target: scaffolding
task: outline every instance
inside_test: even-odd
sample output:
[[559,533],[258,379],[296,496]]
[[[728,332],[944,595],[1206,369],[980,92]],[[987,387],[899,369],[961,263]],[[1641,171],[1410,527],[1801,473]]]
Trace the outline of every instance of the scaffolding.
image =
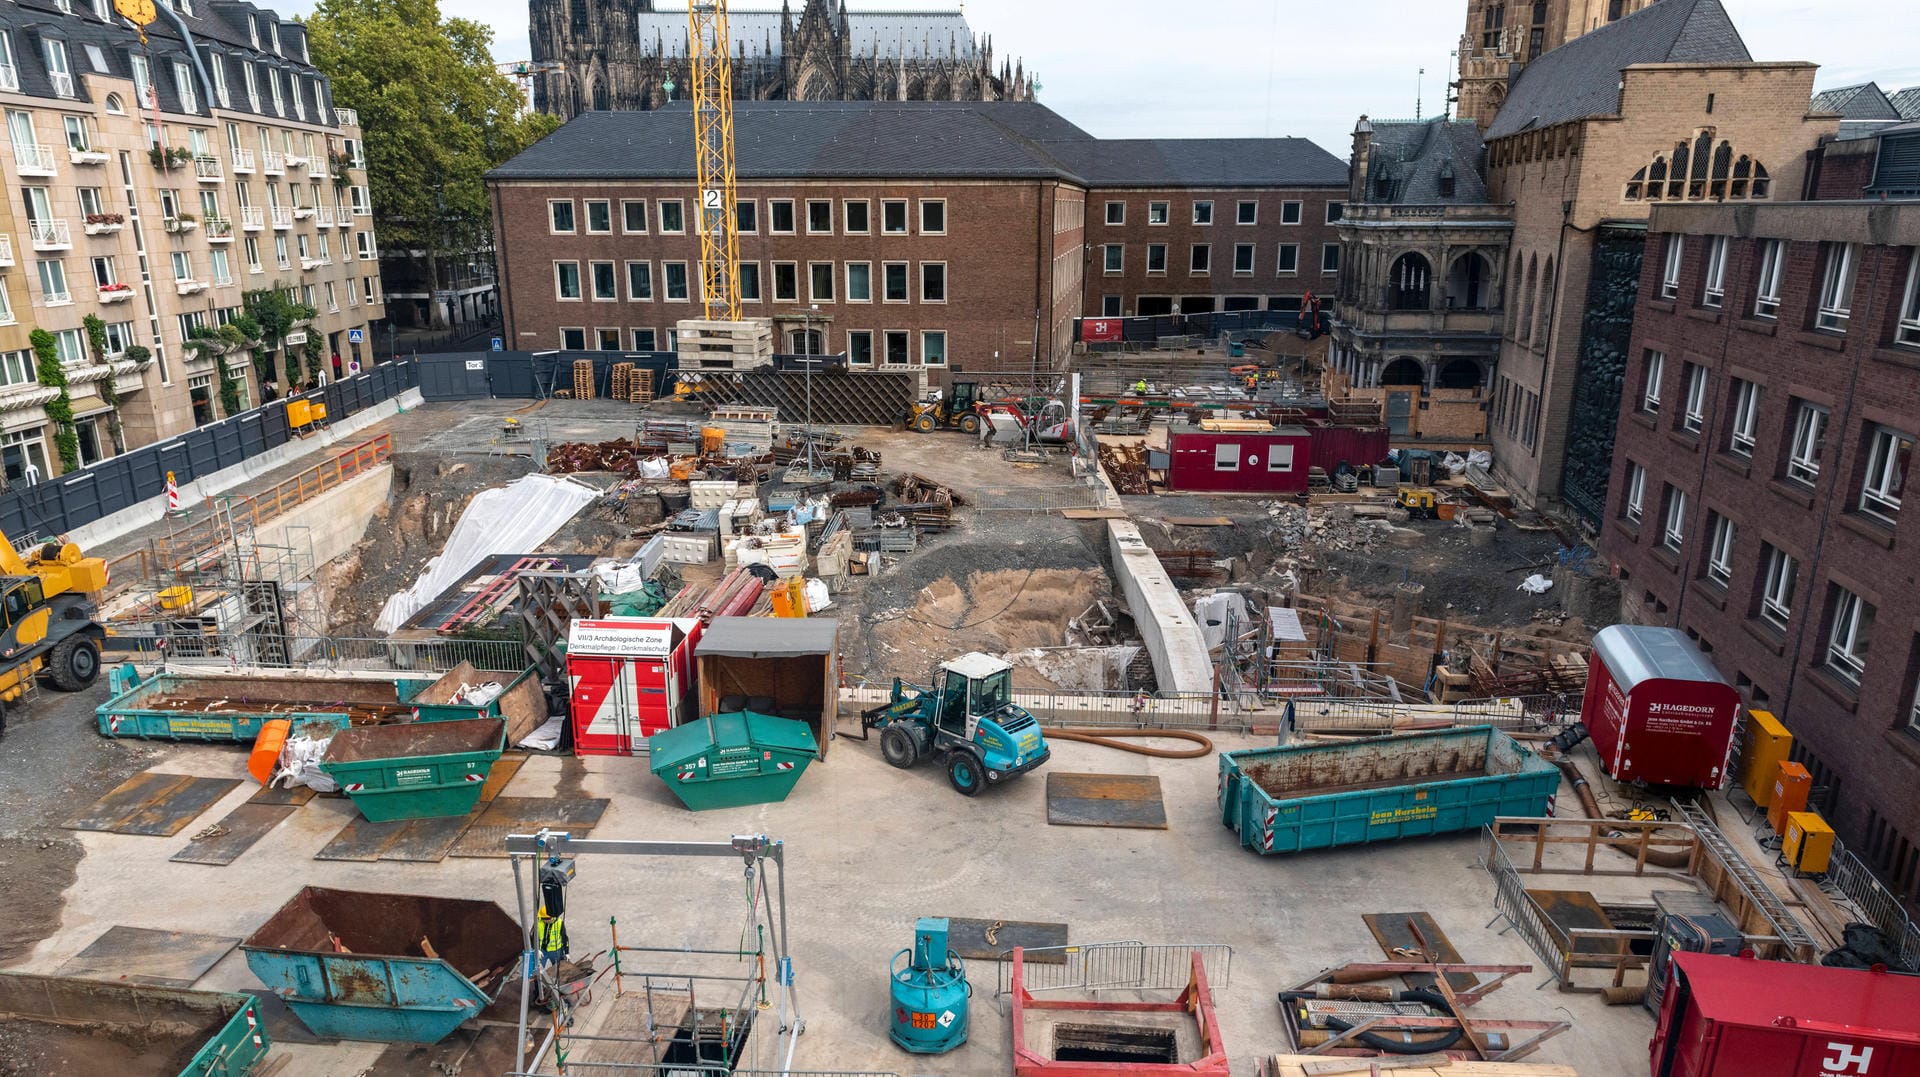
[[[535,1052],[512,1077],[532,1077],[551,1053],[557,1073],[700,1071],[716,1074],[790,1074],[796,1042],[805,1027],[793,995],[794,969],[788,947],[783,843],[762,835],[736,835],[724,842],[692,842],[574,839],[569,833],[544,830],[534,833],[506,837],[523,933],[518,1043],[525,1046],[533,1029],[532,1000],[539,997],[550,1010],[549,1027]],[[543,962],[536,946],[541,868],[596,854],[665,857],[736,858],[745,866],[747,919],[735,944],[701,948],[629,945],[620,943],[618,917],[608,917],[613,936],[610,955],[615,994],[597,1034],[573,1032],[582,998],[560,982],[559,966]],[[648,969],[635,964],[657,960],[677,966]],[[771,1035],[766,1030],[766,1015],[778,1017]]]

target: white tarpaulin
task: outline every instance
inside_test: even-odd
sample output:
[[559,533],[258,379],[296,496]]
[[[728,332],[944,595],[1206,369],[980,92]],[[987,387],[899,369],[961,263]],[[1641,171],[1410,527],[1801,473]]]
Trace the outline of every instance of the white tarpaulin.
[[531,473],[504,487],[482,491],[474,496],[456,524],[440,555],[428,562],[423,573],[411,587],[390,597],[375,624],[383,634],[395,631],[434,598],[461,580],[488,557],[503,553],[532,553],[599,495],[595,489],[574,480]]

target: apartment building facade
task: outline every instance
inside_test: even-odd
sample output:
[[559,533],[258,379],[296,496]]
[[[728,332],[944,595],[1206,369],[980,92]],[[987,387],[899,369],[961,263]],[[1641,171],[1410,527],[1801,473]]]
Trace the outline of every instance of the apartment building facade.
[[[1905,899],[1920,899],[1920,634],[1920,526],[1903,487],[1920,426],[1920,127],[1900,149],[1911,156],[1903,188],[1843,183],[1848,201],[1656,207],[1647,239],[1601,548],[1622,580],[1626,620],[1681,627],[1696,638],[1752,705],[1774,711],[1796,736],[1796,754],[1814,773],[1823,809],[1850,847]],[[1872,159],[1855,144],[1842,157]]]
[[[737,225],[744,316],[773,319],[778,351],[844,353],[855,368],[924,370],[937,382],[949,371],[1020,370],[1052,367],[1071,348],[1074,317],[1298,307],[1301,294],[1335,278],[1321,267],[1345,191],[1345,164],[1304,140],[1096,140],[1037,103],[1023,102],[750,102],[737,106]],[[489,174],[508,346],[519,349],[672,350],[674,323],[702,315],[690,115],[667,108],[652,112],[588,113]]]
[[[8,482],[47,479],[61,471],[45,406],[58,391],[40,384],[29,337],[36,328],[52,335],[71,398],[82,465],[115,453],[114,442],[133,448],[222,418],[217,360],[210,348],[184,346],[199,331],[226,323],[241,311],[246,292],[278,288],[317,312],[288,336],[286,346],[302,356],[312,347],[327,378],[336,354],[345,362],[372,362],[370,323],[382,318],[378,258],[356,116],[333,107],[327,79],[308,62],[303,28],[264,8],[229,0],[168,0],[159,4],[144,45],[105,0],[21,0],[0,6],[0,100],[9,152],[0,157],[0,445]],[[247,350],[226,355],[243,408],[262,401],[262,389]],[[96,350],[88,334],[88,318],[99,318],[105,346]],[[136,346],[147,353],[144,363],[127,358]],[[284,357],[276,357],[276,375],[286,378]]]

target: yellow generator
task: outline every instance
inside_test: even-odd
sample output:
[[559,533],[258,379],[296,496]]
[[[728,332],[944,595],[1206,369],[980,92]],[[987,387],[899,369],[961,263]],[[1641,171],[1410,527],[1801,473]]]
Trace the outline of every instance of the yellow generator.
[[1783,837],[1782,852],[1789,866],[1802,874],[1811,875],[1824,874],[1828,869],[1835,839],[1835,832],[1818,813],[1810,811],[1790,813]]
[[1780,763],[1788,759],[1793,740],[1792,736],[1771,712],[1751,709],[1748,713],[1747,736],[1744,757],[1743,789],[1758,807],[1766,807],[1770,802]]

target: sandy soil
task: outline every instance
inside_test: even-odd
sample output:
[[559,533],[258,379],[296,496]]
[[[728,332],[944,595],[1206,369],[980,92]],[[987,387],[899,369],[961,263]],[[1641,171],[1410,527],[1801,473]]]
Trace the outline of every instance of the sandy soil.
[[[960,581],[945,575],[922,588],[912,607],[877,614],[871,638],[877,666],[912,676],[956,655],[976,650],[995,654],[1035,647],[1056,646],[1066,644],[1065,624],[1108,590],[1105,574],[1095,569],[1049,569],[975,571]],[[1016,682],[1024,686],[1047,687],[1045,679],[1031,670],[1016,671]]]

